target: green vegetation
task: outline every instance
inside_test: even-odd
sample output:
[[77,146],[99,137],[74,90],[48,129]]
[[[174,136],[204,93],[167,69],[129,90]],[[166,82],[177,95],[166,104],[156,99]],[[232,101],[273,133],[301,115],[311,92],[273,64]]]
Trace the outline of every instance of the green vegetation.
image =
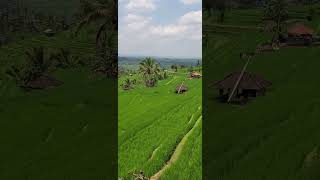
[[[172,71],[166,71],[168,77],[163,79],[158,79],[154,87],[146,87],[145,78],[141,73],[137,73],[119,76],[118,101],[119,105],[118,110],[119,123],[118,121],[118,176],[127,179],[133,178],[129,174],[142,170],[146,176],[150,177],[162,170],[161,179],[202,179],[202,160],[201,156],[202,152],[202,129],[201,103],[202,83],[201,79],[188,79],[189,72],[184,67],[176,72]],[[140,63],[140,72],[152,72],[147,74],[148,77],[158,73],[157,62],[151,59],[146,59]],[[181,85],[182,81],[188,87],[188,91],[182,94],[176,94],[175,91],[177,86]],[[137,84],[131,84],[132,89],[128,90],[123,90],[120,85],[127,84],[128,80],[135,80]],[[167,167],[164,166],[168,163]]]
[[[100,52],[105,51],[107,55],[103,58],[103,63],[115,65],[116,49],[114,40],[117,36],[113,27],[107,29],[111,32],[106,40],[102,37],[98,41],[105,44],[104,48],[96,46],[96,34],[99,24],[94,22],[89,26],[84,26],[77,36],[73,36],[75,27],[71,22],[69,29],[57,28],[55,34],[49,37],[42,34],[42,25],[40,33],[30,28],[21,29],[10,20],[2,25],[4,32],[24,36],[24,38],[13,39],[1,45],[0,50],[0,118],[1,122],[0,133],[1,148],[0,153],[0,179],[17,180],[25,179],[40,180],[76,179],[80,180],[95,179],[106,179],[115,178],[117,169],[116,163],[117,147],[115,130],[117,126],[116,118],[116,105],[117,83],[113,76],[104,71],[98,71],[97,66],[102,62],[96,53],[98,47]],[[40,22],[33,22],[37,25],[46,24],[46,19],[40,18]],[[54,27],[59,25],[58,21],[50,21]],[[20,24],[28,24],[29,20],[23,20]],[[60,1],[63,10],[66,3]],[[75,4],[74,11],[78,11]],[[13,13],[12,17],[18,15]]]
[[[205,101],[203,106],[205,119],[203,123],[204,149],[204,171],[203,178],[208,179],[231,180],[245,179],[250,180],[308,180],[320,178],[319,171],[314,170],[320,168],[319,148],[320,144],[319,118],[320,114],[320,95],[316,93],[320,91],[318,72],[320,51],[319,47],[283,47],[277,51],[258,53],[249,63],[247,71],[260,75],[273,83],[271,88],[265,95],[257,98],[242,106],[221,103],[214,99],[219,96],[219,91],[213,88],[212,84],[232,72],[241,70],[245,63],[238,55],[243,52],[254,52],[257,46],[272,39],[273,33],[260,31],[257,27],[263,16],[263,9],[235,9],[225,14],[224,26],[217,26],[215,17],[209,16],[204,19],[204,31],[207,35],[207,45],[203,50],[203,56],[205,69],[204,90]],[[289,16],[295,15],[303,17],[308,11],[308,7],[288,7]],[[305,23],[315,29],[320,25],[319,5],[313,5],[317,10],[312,20]]]
[[139,72],[142,76],[144,80],[147,87],[154,87],[159,78],[160,74],[160,64],[156,62],[151,58],[146,58],[140,63],[139,68]]

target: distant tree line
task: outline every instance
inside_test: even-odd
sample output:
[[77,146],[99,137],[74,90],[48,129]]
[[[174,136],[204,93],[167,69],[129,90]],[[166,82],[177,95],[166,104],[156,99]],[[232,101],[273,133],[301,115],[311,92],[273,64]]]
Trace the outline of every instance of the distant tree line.
[[[5,3],[7,4],[2,3],[0,7],[0,45],[7,43],[10,39],[10,34],[17,32],[17,33],[21,32],[28,33],[41,32],[47,29],[51,29],[55,31],[61,31],[66,30],[70,27],[65,16],[56,16],[34,11],[34,10],[28,8],[21,3],[17,3],[21,1],[11,0]],[[21,37],[23,38],[23,34]]]
[[[246,8],[259,7],[263,6],[268,3],[269,0],[203,0],[203,8],[208,10],[212,10],[221,11],[226,10],[232,8]],[[319,3],[320,1],[320,0],[286,0],[287,3],[298,4],[306,4],[304,5]]]

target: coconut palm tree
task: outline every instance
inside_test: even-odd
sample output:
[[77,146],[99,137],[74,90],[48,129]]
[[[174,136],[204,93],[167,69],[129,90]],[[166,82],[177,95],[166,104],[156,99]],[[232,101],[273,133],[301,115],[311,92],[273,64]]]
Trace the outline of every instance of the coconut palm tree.
[[50,70],[52,63],[52,56],[46,56],[45,51],[46,50],[42,47],[35,47],[37,48],[33,48],[28,51],[25,52],[27,63],[27,67],[31,74],[32,74],[33,78],[36,78],[46,73]]
[[132,86],[133,82],[129,79],[126,79],[124,82],[123,87],[122,85],[123,90],[128,90],[132,88]]
[[286,1],[287,0],[269,0],[265,6],[264,19],[273,21],[275,25],[273,32],[272,42],[275,42],[278,38],[281,33],[282,29],[282,25],[285,23],[288,18],[288,11],[287,7],[288,5]]
[[56,60],[56,65],[57,67],[66,68],[71,68],[75,67],[80,64],[82,63],[79,61],[79,57],[72,54],[70,50],[62,48],[60,48],[57,53],[56,53],[52,55],[52,59]]
[[144,59],[140,62],[139,69],[139,71],[142,75],[145,80],[147,86],[150,87],[154,86],[158,78],[161,71],[160,65],[153,59],[149,57],[148,57]]
[[177,64],[173,64],[172,66],[171,64],[171,69],[173,69],[176,73],[178,70],[178,65]]
[[86,0],[82,0],[81,7],[81,11],[80,16],[81,20],[77,27],[76,34],[84,25],[89,24],[95,22],[100,24],[96,34],[96,55],[99,62],[95,64],[103,64],[103,70],[107,76],[112,77],[116,77],[117,75],[117,31],[117,25],[118,21],[117,16],[117,0],[91,0],[93,1]]
[[26,59],[26,63],[23,65],[18,66],[16,65],[11,66],[6,72],[7,75],[14,79],[19,86],[23,86],[29,82],[34,80],[44,75],[49,72],[51,67],[52,61],[52,57],[50,56],[46,56],[45,51],[43,47],[36,47],[38,48],[33,48],[28,51],[25,52]]
[[96,36],[96,42],[97,44],[103,32],[107,30],[107,28],[111,31],[117,31],[117,21],[118,23],[117,14],[117,1],[115,0],[96,0],[92,1],[86,0],[81,0],[81,11],[80,16],[81,20],[77,27],[76,32],[76,33],[85,25],[95,22],[102,22],[102,23],[99,27]]

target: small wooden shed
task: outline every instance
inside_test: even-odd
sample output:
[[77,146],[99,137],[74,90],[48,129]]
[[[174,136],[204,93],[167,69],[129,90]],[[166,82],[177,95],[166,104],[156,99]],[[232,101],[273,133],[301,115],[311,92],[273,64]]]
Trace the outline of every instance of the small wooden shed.
[[49,37],[51,37],[55,35],[55,32],[51,29],[46,29],[44,32],[45,35]]
[[184,92],[188,91],[188,88],[184,85],[178,85],[176,88],[176,93],[179,94],[186,93]]
[[[264,95],[268,87],[269,87],[273,84],[272,83],[257,75],[252,73],[246,72],[244,72],[241,77],[241,72],[234,72],[228,75],[223,79],[214,83],[214,85],[219,91],[219,95],[222,100],[227,100],[230,96],[233,89],[236,88],[234,93],[232,96],[232,100],[234,101],[245,100],[249,98],[255,97],[260,95]],[[236,83],[238,85],[235,87]]]
[[315,31],[311,28],[306,26],[307,25],[301,24],[295,24],[291,26],[290,26],[287,31],[288,31],[288,36],[313,36],[314,32]]
[[287,39],[287,44],[290,45],[309,45],[313,42],[314,30],[311,28],[303,24],[294,24],[287,29],[288,38]]
[[198,72],[192,72],[190,75],[191,78],[200,78],[203,76]]

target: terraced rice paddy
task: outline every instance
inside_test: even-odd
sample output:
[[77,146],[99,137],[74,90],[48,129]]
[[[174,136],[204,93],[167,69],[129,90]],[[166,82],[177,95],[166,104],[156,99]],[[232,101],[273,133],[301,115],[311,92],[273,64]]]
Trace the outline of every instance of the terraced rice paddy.
[[[139,83],[131,90],[124,91],[120,86],[118,91],[119,95],[118,130],[118,159],[119,166],[118,170],[119,176],[130,180],[128,173],[138,170],[142,170],[150,178],[162,169],[159,175],[161,179],[201,179],[201,166],[202,162],[201,158],[202,134],[202,104],[201,97],[202,91],[202,79],[187,79],[187,74],[185,70],[182,70],[177,73],[173,73],[168,79],[162,80],[153,88],[147,88],[140,82],[141,78],[137,75],[130,77],[123,77],[119,79],[119,86],[126,78],[137,79]],[[183,82],[190,89],[186,93],[177,95],[174,89]]]
[[75,54],[81,56],[91,56],[94,52],[94,43],[86,43],[80,39],[72,39],[63,33],[52,38],[48,38],[40,35],[33,38],[0,47],[0,139],[1,145],[0,154],[0,179],[9,180],[20,180],[24,179],[41,180],[75,179],[79,180],[96,179],[108,179],[115,176],[117,170],[116,161],[116,136],[114,129],[116,129],[116,108],[115,104],[116,98],[116,82],[94,74],[89,68],[85,67],[70,69],[59,69],[50,74],[55,78],[63,82],[62,86],[51,89],[26,92],[17,87],[13,80],[7,81],[3,79],[6,68],[11,65],[23,62],[25,51],[32,47],[68,48]]
[[[252,180],[300,180],[319,179],[320,175],[318,170],[320,162],[318,148],[320,144],[319,118],[320,97],[317,93],[320,89],[318,72],[320,52],[319,47],[287,47],[275,52],[257,54],[250,62],[247,70],[260,75],[273,83],[271,88],[265,96],[259,97],[243,106],[223,104],[215,99],[219,92],[212,87],[213,83],[231,72],[241,70],[245,62],[238,57],[241,52],[253,51],[257,45],[271,39],[269,34],[250,29],[231,30],[226,27],[226,31],[233,31],[239,33],[225,35],[218,33],[209,33],[209,39],[208,46],[204,48],[203,55],[205,71],[204,85],[204,95],[206,99],[204,103],[204,111],[203,134],[205,138],[203,144],[204,152],[203,156],[204,160],[204,179],[237,180],[241,179]],[[237,17],[233,16],[225,22],[243,22],[248,18],[239,12]],[[313,21],[308,24],[316,29],[320,23],[319,15]],[[211,19],[207,19],[204,23],[209,25],[216,23]],[[256,26],[248,21],[240,25],[249,26]],[[253,13],[252,18],[259,19],[259,14]],[[241,10],[244,14],[251,11]]]

